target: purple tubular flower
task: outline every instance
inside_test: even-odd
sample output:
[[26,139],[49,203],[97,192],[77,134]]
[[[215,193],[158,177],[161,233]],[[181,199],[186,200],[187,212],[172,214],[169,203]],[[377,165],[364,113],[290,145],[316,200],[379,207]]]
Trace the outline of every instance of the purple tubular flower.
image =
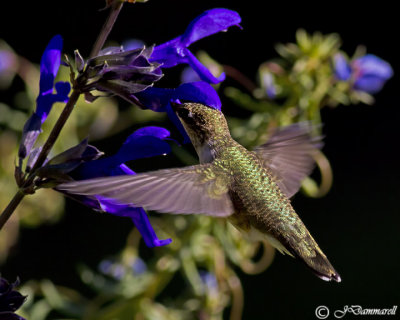
[[352,62],[352,67],[354,71],[355,78],[354,87],[355,89],[367,92],[372,94],[377,92],[381,90],[386,81],[393,76],[393,71],[389,63],[376,56],[371,54],[368,54],[360,58],[356,59]]
[[63,43],[62,37],[60,35],[56,35],[51,39],[42,56],[40,66],[40,91],[37,100],[36,114],[41,118],[41,124],[45,121],[51,109],[52,105],[56,102],[62,102],[66,103],[68,100],[68,96],[70,89],[70,84],[67,82],[59,82],[55,84],[56,94],[53,93],[54,81],[59,69],[61,61],[61,54]]
[[180,121],[172,109],[170,102],[189,101],[203,104],[215,109],[221,110],[221,102],[217,93],[213,87],[207,83],[200,80],[199,82],[185,83],[176,88],[172,89],[158,88],[153,87],[137,94],[137,96],[143,105],[147,108],[157,112],[167,112],[168,116],[178,129],[184,138],[184,143],[188,143],[190,140]]
[[17,70],[18,66],[18,60],[15,54],[10,50],[6,48],[2,48],[0,45],[0,80],[10,75],[10,74],[14,74]]
[[351,80],[353,84],[354,89],[372,94],[379,92],[387,80],[393,76],[393,70],[389,63],[374,55],[368,54],[354,60],[349,63],[341,53],[338,53],[334,58],[334,67],[335,75],[338,80],[346,81]]
[[338,80],[346,81],[350,79],[352,70],[346,59],[343,54],[339,53],[334,56],[334,67],[335,75]]
[[145,43],[142,40],[133,38],[127,40],[122,43],[122,46],[125,52],[126,51],[133,50],[145,47]]
[[22,295],[17,291],[13,289],[20,284],[18,278],[14,283],[10,284],[6,279],[0,277],[0,319],[5,320],[26,320],[19,316],[14,313],[26,300],[26,296]]
[[211,83],[219,83],[225,79],[225,73],[221,74],[218,78],[214,77],[211,73],[192,53],[188,48],[193,43],[201,39],[216,33],[227,30],[231,26],[237,25],[241,22],[241,18],[237,12],[221,8],[217,8],[206,11],[191,22],[185,32],[180,36],[163,44],[156,46],[150,60],[155,61],[162,64],[162,68],[170,68],[182,63],[189,64],[202,80]]
[[111,47],[101,50],[99,55],[87,61],[86,68],[83,68],[77,80],[78,85],[83,92],[85,92],[85,96],[88,101],[92,101],[99,97],[98,95],[94,96],[90,92],[94,90],[102,91],[109,95],[110,94],[117,95],[131,103],[140,104],[135,95],[138,92],[142,91],[151,86],[163,76],[159,63],[155,62],[149,62],[149,57],[152,55],[153,47],[142,48],[125,51],[118,47]]
[[[54,103],[59,102],[67,102],[70,89],[70,84],[67,82],[59,82],[54,85],[54,81],[59,69],[61,61],[61,53],[63,42],[61,35],[56,35],[51,39],[42,56],[40,66],[40,86],[39,94],[36,101],[36,110],[24,125],[21,142],[19,150],[19,156],[22,160],[29,154],[41,130],[41,126],[47,118]],[[53,86],[56,90],[56,93],[53,93]]]
[[262,76],[262,80],[265,91],[267,95],[270,99],[274,99],[276,96],[276,88],[274,76],[269,72],[265,72]]
[[[118,175],[135,174],[135,172],[125,165],[124,162],[170,153],[171,149],[169,145],[165,140],[169,138],[169,131],[160,127],[148,127],[139,129],[129,136],[118,152],[114,155],[109,157],[86,162],[82,164],[69,174],[77,180],[89,179],[92,178]],[[119,216],[130,217],[142,235],[145,242],[148,247],[164,246],[171,243],[172,239],[159,240],[151,225],[148,217],[143,208],[126,205],[120,205],[109,199],[98,196],[92,197],[67,195],[93,209],[110,213]]]

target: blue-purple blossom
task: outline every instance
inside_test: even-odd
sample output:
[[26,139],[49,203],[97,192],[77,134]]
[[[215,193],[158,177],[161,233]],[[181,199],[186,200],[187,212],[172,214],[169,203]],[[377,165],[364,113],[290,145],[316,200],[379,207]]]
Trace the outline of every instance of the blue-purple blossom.
[[145,47],[145,43],[142,40],[133,38],[132,39],[124,40],[126,41],[122,42],[122,46],[125,52],[126,51],[133,50]]
[[334,58],[334,70],[336,78],[343,81],[352,81],[354,89],[366,92],[372,94],[379,92],[387,80],[393,76],[393,71],[389,63],[374,55],[369,54],[353,60],[349,63],[343,55],[339,53]]
[[0,88],[5,88],[12,80],[14,76],[18,69],[18,58],[12,51],[12,50],[5,46],[3,46],[0,42]]
[[351,68],[344,55],[340,53],[339,53],[334,56],[334,69],[335,75],[338,80],[346,81],[350,79],[352,71]]
[[[81,180],[99,177],[112,176],[118,175],[135,174],[125,163],[133,160],[171,153],[171,148],[165,140],[168,140],[170,135],[169,131],[160,127],[145,127],[139,129],[129,136],[117,153],[111,156],[90,161],[84,162],[68,174],[76,180]],[[131,218],[137,228],[141,234],[147,246],[151,247],[167,245],[172,241],[171,239],[159,240],[151,225],[147,214],[143,208],[126,205],[121,205],[116,203],[111,199],[104,198],[99,196],[93,197],[67,194],[72,198],[95,210],[107,212],[119,216]]]
[[207,292],[209,294],[216,294],[218,291],[218,287],[219,287],[217,278],[216,278],[215,274],[210,272],[204,271],[200,271],[199,274],[202,281],[205,293]]
[[182,84],[176,88],[170,89],[153,87],[137,94],[137,96],[141,102],[146,108],[159,112],[167,112],[168,116],[178,129],[184,138],[184,143],[188,143],[190,140],[180,121],[173,110],[172,111],[171,102],[186,101],[195,102],[203,104],[215,109],[221,110],[221,101],[217,93],[213,87],[207,83],[200,80],[199,82],[187,83]]
[[[67,82],[61,82],[54,84],[54,81],[59,69],[61,62],[61,53],[63,45],[63,41],[61,35],[56,35],[51,39],[42,56],[40,64],[40,71],[39,94],[37,101],[36,113],[41,119],[42,124],[45,121],[51,109],[52,105],[56,102],[67,102],[70,89],[70,84]],[[56,94],[53,93],[53,88],[55,85]]]
[[0,277],[0,319],[5,320],[26,320],[14,313],[26,300],[26,296],[22,295],[17,291],[13,289],[20,284],[18,278],[14,283],[10,284],[6,279]]
[[128,265],[125,265],[115,260],[106,259],[101,261],[98,266],[98,270],[103,274],[111,277],[115,279],[120,280],[128,273],[132,273],[135,275],[140,275],[144,274],[147,270],[147,265],[140,257],[136,257],[130,261]]
[[8,72],[9,71],[11,66],[15,64],[16,62],[15,56],[9,51],[8,50],[0,49],[0,74],[4,72]]
[[377,92],[381,90],[386,81],[393,76],[393,71],[389,63],[374,55],[369,54],[352,61],[352,67],[355,79],[354,84],[354,88],[358,90],[364,91],[372,94]]
[[76,52],[76,58],[80,66],[79,75],[75,82],[80,91],[85,93],[85,96],[88,101],[92,101],[100,96],[93,96],[90,92],[95,90],[110,94],[116,95],[132,103],[141,105],[136,97],[136,93],[142,91],[151,86],[163,76],[159,63],[149,61],[149,57],[152,55],[153,47],[144,47],[132,50],[125,50],[120,47],[110,47],[102,50],[97,57],[89,59],[85,65],[80,55]]
[[276,86],[274,77],[272,73],[268,72],[264,72],[262,75],[262,80],[263,86],[267,95],[270,99],[274,99],[276,96]]
[[168,68],[173,67],[179,64],[189,64],[202,80],[211,83],[219,83],[225,79],[225,73],[221,74],[218,78],[214,77],[211,73],[193,54],[188,48],[193,43],[201,39],[216,33],[227,30],[231,26],[237,25],[241,22],[241,18],[237,12],[221,8],[217,8],[206,11],[193,20],[183,34],[163,44],[156,46],[150,60],[155,61],[162,64],[162,68]]
[[[39,94],[36,101],[36,107],[35,111],[25,124],[23,129],[19,153],[20,159],[24,159],[28,155],[41,131],[41,127],[51,110],[54,103],[58,102],[62,102],[66,103],[68,100],[68,95],[70,91],[70,84],[67,82],[58,82],[54,85],[54,81],[59,69],[61,61],[61,52],[63,44],[62,36],[56,35],[51,39],[42,56],[40,64],[40,73]],[[55,87],[56,93],[53,92]]]

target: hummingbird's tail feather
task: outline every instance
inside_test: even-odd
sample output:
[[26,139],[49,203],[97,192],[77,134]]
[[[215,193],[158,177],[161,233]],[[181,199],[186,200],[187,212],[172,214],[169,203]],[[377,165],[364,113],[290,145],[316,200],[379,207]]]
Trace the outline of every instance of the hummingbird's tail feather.
[[244,228],[239,222],[240,217],[234,214],[234,215],[230,217],[230,222],[245,233],[251,239],[261,241],[265,240],[280,252],[285,255],[286,254],[292,257],[300,260],[318,277],[323,280],[341,282],[341,277],[331,264],[316,242],[308,232],[306,229],[301,238],[297,235],[277,232],[277,230],[269,230],[273,232],[262,231],[252,227]]
[[313,272],[316,276],[323,280],[328,281],[332,281],[341,282],[341,277],[331,264],[325,255],[321,252],[315,251],[316,254],[315,257],[302,257],[296,254],[295,256],[304,262]]
[[281,242],[292,255],[302,261],[309,268],[313,271],[313,273],[321,279],[327,281],[332,281],[341,282],[341,278],[337,271],[334,268],[311,235],[307,232],[303,238],[294,245],[291,243],[296,237],[290,239],[290,240],[285,237],[279,237]]

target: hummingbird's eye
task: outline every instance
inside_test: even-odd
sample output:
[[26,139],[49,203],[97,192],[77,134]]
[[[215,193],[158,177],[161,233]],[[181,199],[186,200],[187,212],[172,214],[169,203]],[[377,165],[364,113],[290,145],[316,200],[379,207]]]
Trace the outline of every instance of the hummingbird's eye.
[[192,113],[187,109],[183,108],[181,108],[177,110],[178,116],[183,119],[187,119],[192,117]]

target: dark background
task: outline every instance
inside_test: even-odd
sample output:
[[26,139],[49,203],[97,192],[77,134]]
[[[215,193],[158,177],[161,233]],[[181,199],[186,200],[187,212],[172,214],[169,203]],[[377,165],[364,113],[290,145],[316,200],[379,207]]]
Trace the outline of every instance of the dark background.
[[[164,42],[180,34],[191,20],[206,9],[224,7],[238,11],[242,17],[243,30],[235,29],[203,40],[192,49],[203,48],[218,61],[234,66],[254,79],[258,64],[277,55],[273,48],[275,43],[294,41],[295,31],[301,27],[309,32],[318,31],[325,33],[338,32],[343,40],[343,49],[351,55],[358,44],[366,45],[369,53],[373,53],[390,62],[395,72],[394,76],[377,96],[375,105],[340,106],[335,109],[323,109],[322,116],[326,138],[324,151],[330,160],[334,171],[334,185],[329,194],[321,199],[310,199],[298,194],[293,202],[303,220],[342,277],[342,283],[327,283],[317,278],[302,265],[278,253],[272,265],[264,274],[255,276],[241,275],[245,292],[244,319],[314,319],[315,307],[326,304],[331,310],[342,309],[346,305],[360,305],[366,308],[388,308],[399,304],[400,262],[400,211],[398,207],[400,171],[398,167],[399,109],[398,98],[398,11],[380,2],[369,7],[350,8],[347,3],[332,3],[323,6],[294,5],[287,2],[227,1],[150,0],[147,4],[126,5],[111,35],[111,39],[121,41],[134,37],[148,40],[148,44]],[[80,283],[75,271],[76,262],[85,257],[85,262],[94,265],[103,257],[117,252],[123,244],[131,226],[122,219],[108,215],[94,215],[78,205],[68,203],[67,213],[59,225],[42,227],[38,230],[24,230],[19,243],[6,265],[2,267],[3,275],[11,279],[17,275],[23,280],[49,277],[59,284],[76,285]],[[49,39],[55,34],[63,34],[66,53],[78,48],[87,56],[106,15],[106,11],[98,11],[103,5],[103,1],[74,1],[53,1],[46,4],[37,1],[21,2],[5,1],[1,9],[0,35],[20,54],[37,63]],[[224,106],[224,111],[228,112],[229,104]]]

